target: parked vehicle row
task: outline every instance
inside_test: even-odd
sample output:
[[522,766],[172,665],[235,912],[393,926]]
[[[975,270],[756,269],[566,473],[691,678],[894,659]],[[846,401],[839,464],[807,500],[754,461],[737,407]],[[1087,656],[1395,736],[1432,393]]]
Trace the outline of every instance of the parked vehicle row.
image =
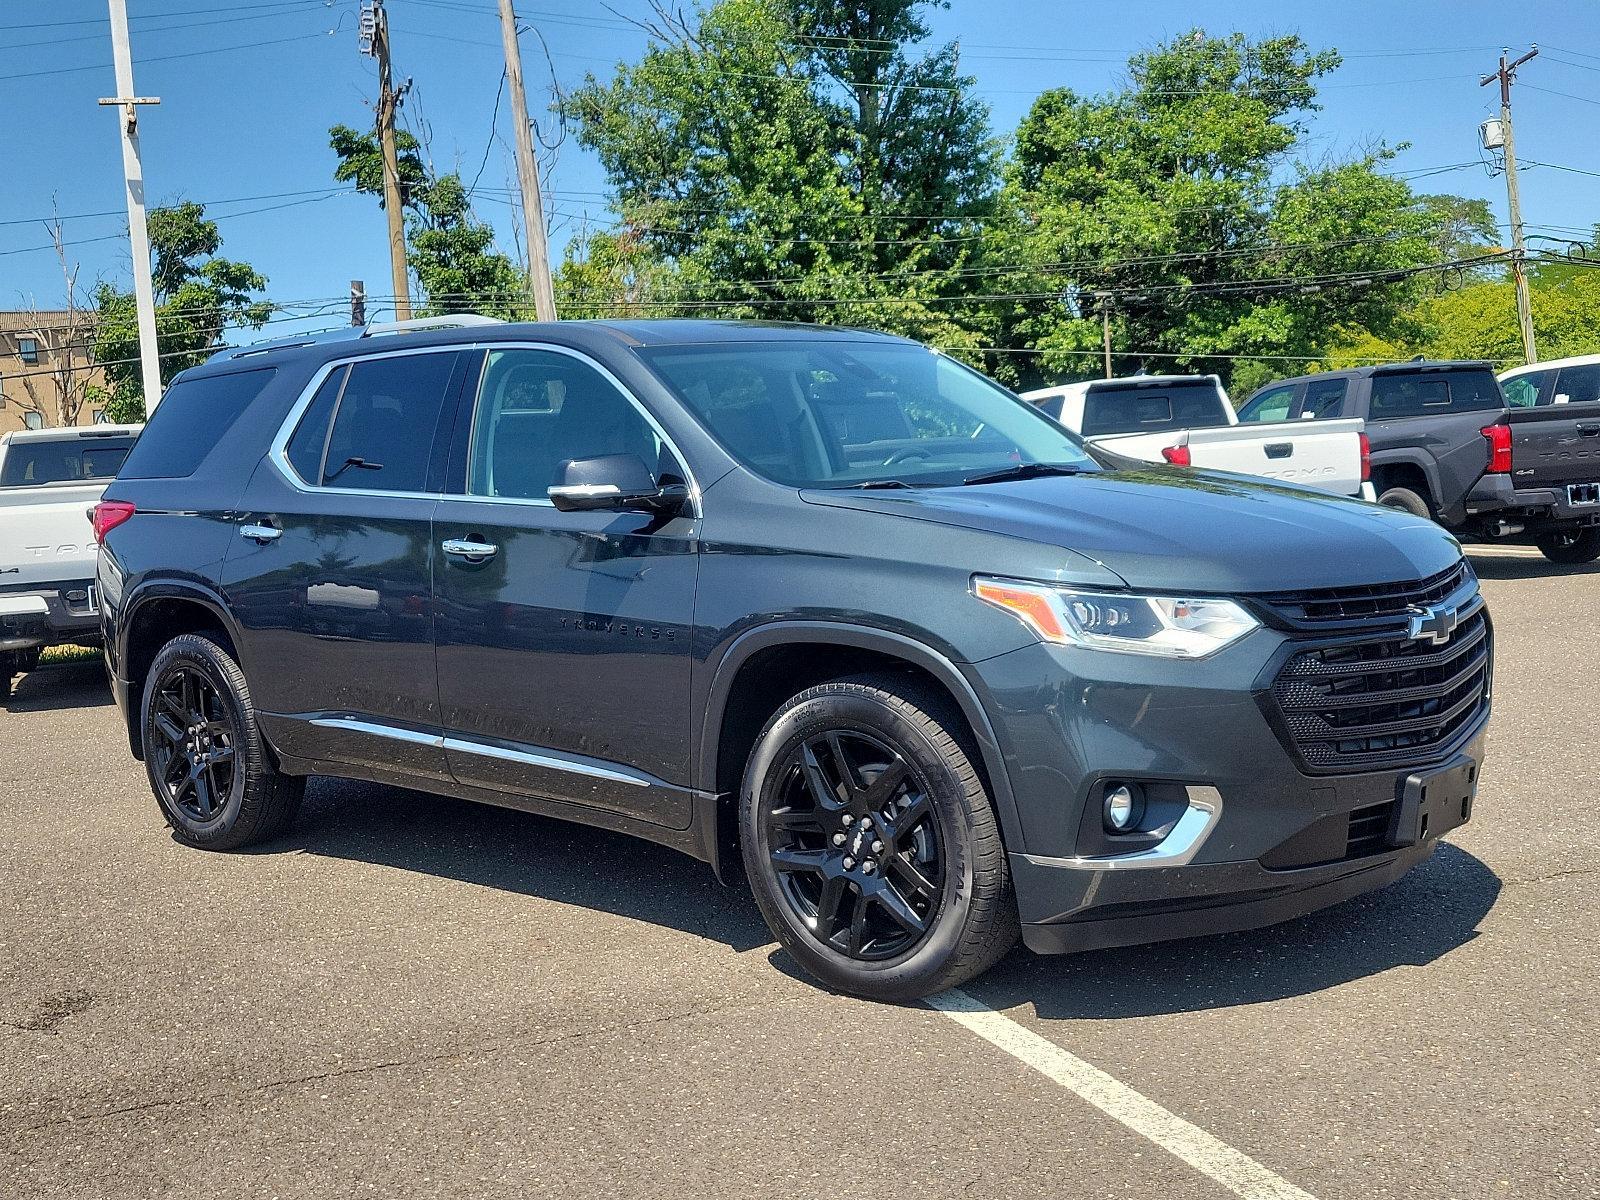
[[1156,462],[1241,473],[1368,499],[1375,499],[1367,470],[1367,449],[1360,420],[1326,420],[1313,427],[1288,423],[1285,414],[1277,425],[1241,424],[1218,376],[1145,376],[1081,382],[1022,393],[1024,398],[1070,430],[1103,457],[1114,456],[1121,463]]
[[[1552,561],[1581,564],[1600,558],[1600,401],[1594,400],[1593,361],[1522,368],[1507,374],[1519,403],[1510,406],[1488,362],[1417,362],[1318,373],[1276,383],[1251,395],[1240,411],[1241,422],[1360,417],[1370,444],[1371,475],[1379,502],[1436,520],[1448,529],[1484,539],[1526,536]],[[1587,399],[1568,403],[1574,393]]]
[[312,774],[375,780],[627,831],[747,877],[772,932],[802,966],[832,986],[883,1000],[922,996],[978,975],[1017,939],[1046,954],[1260,926],[1374,889],[1400,876],[1471,815],[1490,707],[1491,620],[1457,541],[1425,516],[1310,489],[1163,463],[1112,470],[1055,421],[959,363],[905,340],[852,330],[693,321],[490,323],[464,317],[230,350],[177,378],[95,513],[107,662],[130,742],[175,837],[196,848],[238,849],[285,829]]
[[99,425],[94,427],[10,432],[0,436],[0,700],[9,695],[13,676],[33,670],[43,649],[61,643],[99,645],[99,619],[94,581],[97,549],[86,515],[119,469],[141,427]]

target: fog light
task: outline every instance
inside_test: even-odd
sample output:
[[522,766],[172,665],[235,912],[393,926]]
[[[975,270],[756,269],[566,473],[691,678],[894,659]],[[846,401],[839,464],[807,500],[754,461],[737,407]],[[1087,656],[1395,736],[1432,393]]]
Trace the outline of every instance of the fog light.
[[1104,795],[1103,816],[1104,824],[1109,831],[1117,833],[1125,832],[1134,827],[1140,817],[1142,806],[1141,799],[1135,788],[1125,784],[1108,785]]

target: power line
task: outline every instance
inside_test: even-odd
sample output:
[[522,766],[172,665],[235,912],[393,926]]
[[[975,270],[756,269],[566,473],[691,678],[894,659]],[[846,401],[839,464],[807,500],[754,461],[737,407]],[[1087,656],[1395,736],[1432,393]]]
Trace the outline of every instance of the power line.
[[[140,60],[141,65],[157,62],[174,61],[244,50],[254,49],[333,36],[337,30],[328,29],[320,32],[254,42],[165,55],[144,56]],[[110,69],[114,65],[106,61],[74,67],[56,68],[29,72],[11,73],[0,77],[0,83],[24,79],[88,72],[98,72]]]
[[[210,21],[183,22],[176,25],[143,28],[138,32],[186,32],[191,29],[287,16],[301,16],[315,10],[304,7],[303,0],[299,7],[287,8],[280,7],[275,11],[243,15],[236,14]],[[78,42],[102,40],[105,36],[103,30],[90,33],[26,42],[10,42],[0,45],[0,51],[69,44]],[[318,0],[318,8],[331,8],[335,0]],[[148,20],[153,16],[161,16],[167,14],[149,14],[143,19]],[[349,0],[337,0],[343,4]]]

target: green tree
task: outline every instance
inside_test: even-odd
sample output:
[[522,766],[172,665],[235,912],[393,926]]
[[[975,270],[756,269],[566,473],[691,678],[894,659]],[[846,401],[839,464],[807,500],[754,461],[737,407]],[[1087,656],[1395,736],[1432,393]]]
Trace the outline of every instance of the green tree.
[[1102,334],[1100,304],[1109,302],[1119,368],[1216,372],[1237,390],[1321,351],[1341,323],[1384,334],[1422,287],[1404,272],[1443,260],[1457,238],[1483,232],[1478,210],[1416,196],[1406,183],[1381,173],[1394,151],[1380,146],[1345,161],[1297,164],[1316,105],[1316,81],[1341,62],[1335,51],[1312,51],[1297,35],[1252,42],[1240,34],[1212,38],[1197,30],[1132,58],[1124,91],[1090,98],[1062,88],[1043,93],[1022,123],[1006,175],[1003,219],[988,247],[998,288],[1024,297],[999,308],[1007,346],[1041,353],[1033,368],[1049,378],[1096,374]]
[[[689,18],[658,7],[650,45],[638,63],[620,66],[609,83],[590,78],[571,101],[581,143],[596,151],[611,180],[627,244],[644,247],[672,281],[673,311],[873,325],[948,344],[976,344],[976,335],[943,306],[966,287],[960,270],[993,203],[996,152],[970,79],[959,74],[953,46],[918,55],[910,45],[928,35],[920,0],[883,0],[874,4],[789,0],[723,0]],[[589,238],[571,251],[562,276],[590,280],[594,305],[628,301],[603,289],[605,269],[589,270],[578,257],[611,244]]]
[[[220,257],[222,239],[216,223],[206,218],[203,206],[193,201],[150,211],[149,224],[161,378],[164,385],[184,369],[203,361],[222,344],[224,331],[234,327],[260,328],[272,313],[271,305],[255,296],[267,286],[267,278],[249,264]],[[109,420],[121,422],[142,421],[145,413],[134,295],[103,282],[96,291],[95,357],[107,379],[106,413]]]
[[[513,319],[529,319],[532,308],[524,274],[509,256],[496,250],[494,229],[474,216],[469,195],[458,174],[434,175],[423,159],[419,143],[409,132],[396,130],[397,163],[408,250],[408,263],[424,298],[418,315],[471,311]],[[383,204],[383,163],[380,144],[375,133],[363,133],[340,124],[330,128],[330,144],[339,160],[333,176],[342,182],[352,182],[358,191],[376,196]]]

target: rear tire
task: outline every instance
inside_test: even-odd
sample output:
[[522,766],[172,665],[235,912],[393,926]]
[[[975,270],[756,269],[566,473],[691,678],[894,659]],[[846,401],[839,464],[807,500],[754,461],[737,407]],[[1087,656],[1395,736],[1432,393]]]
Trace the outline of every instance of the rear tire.
[[1386,490],[1378,496],[1377,503],[1383,506],[1396,508],[1426,519],[1433,519],[1433,514],[1426,499],[1413,490],[1401,487],[1394,487]]
[[1534,540],[1537,547],[1549,561],[1567,565],[1581,565],[1600,559],[1600,527],[1589,527],[1583,529],[1560,533],[1538,535]]
[[968,749],[964,723],[945,697],[902,676],[879,673],[825,683],[793,697],[769,721],[758,739],[744,774],[739,811],[743,861],[758,905],[774,936],[803,969],[833,989],[883,1001],[911,1001],[962,983],[986,971],[1014,945],[1020,926],[995,813]]
[[270,761],[244,675],[232,657],[218,644],[202,635],[184,634],[165,644],[152,663],[142,696],[141,715],[147,775],[164,818],[178,840],[197,849],[232,850],[273,838],[291,823],[304,794],[305,779],[281,774]]

